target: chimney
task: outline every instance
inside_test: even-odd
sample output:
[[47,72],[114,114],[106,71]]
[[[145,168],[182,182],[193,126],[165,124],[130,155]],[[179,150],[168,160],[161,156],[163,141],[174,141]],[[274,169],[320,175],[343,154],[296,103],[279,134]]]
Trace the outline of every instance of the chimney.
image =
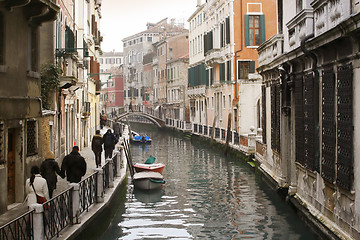
[[201,0],[197,0],[197,6],[195,7],[200,7],[201,5]]

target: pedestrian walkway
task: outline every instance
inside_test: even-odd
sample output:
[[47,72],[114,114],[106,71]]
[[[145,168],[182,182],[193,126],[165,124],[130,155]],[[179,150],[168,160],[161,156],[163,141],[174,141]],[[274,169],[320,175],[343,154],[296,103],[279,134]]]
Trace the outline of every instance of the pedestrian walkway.
[[[0,215],[0,226],[2,226],[11,221],[15,219],[28,211],[28,207],[26,202],[22,202],[24,203],[19,203],[17,204],[12,208],[4,213]],[[83,178],[93,173],[96,167],[94,154],[91,149],[91,143],[90,141],[90,146],[85,148],[80,151],[80,154],[85,158],[87,165],[87,171],[84,177]],[[53,196],[55,196],[69,188],[69,182],[65,179],[67,178],[62,179],[59,175],[58,178],[57,187],[54,191]],[[101,135],[104,135],[109,128],[105,126],[104,128],[100,130]],[[103,150],[102,155],[102,163],[100,164],[104,165],[105,163],[105,155]]]

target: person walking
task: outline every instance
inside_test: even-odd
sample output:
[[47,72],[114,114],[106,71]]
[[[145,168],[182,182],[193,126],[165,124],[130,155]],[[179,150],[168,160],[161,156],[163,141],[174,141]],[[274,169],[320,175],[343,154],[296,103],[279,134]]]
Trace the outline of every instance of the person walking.
[[42,163],[40,167],[40,171],[41,175],[47,182],[49,195],[50,199],[52,198],[54,189],[56,189],[57,180],[57,176],[56,173],[64,178],[61,174],[61,172],[58,164],[55,160],[54,153],[50,151],[45,155],[45,159]]
[[101,167],[101,157],[102,149],[103,139],[101,135],[100,134],[100,130],[96,130],[96,134],[93,136],[92,141],[92,151],[93,151],[95,155],[95,159],[96,167]]
[[67,180],[71,183],[79,183],[81,180],[82,176],[84,176],[86,172],[87,165],[85,159],[80,155],[78,146],[74,146],[72,152],[66,156],[64,158],[61,167],[61,176],[65,176],[66,174]]
[[112,134],[111,129],[108,129],[106,133],[103,136],[103,141],[105,153],[105,159],[110,158],[112,157],[112,153],[118,140],[117,139],[113,133]]
[[39,197],[44,197],[47,201],[49,198],[47,181],[40,174],[40,170],[38,166],[35,166],[31,167],[31,177],[26,180],[25,188],[27,196],[27,204],[29,208],[32,204],[38,203],[36,194],[37,195],[41,196]]
[[115,122],[113,126],[114,132],[114,134],[117,139],[119,139],[122,133],[121,132],[121,127],[119,122]]

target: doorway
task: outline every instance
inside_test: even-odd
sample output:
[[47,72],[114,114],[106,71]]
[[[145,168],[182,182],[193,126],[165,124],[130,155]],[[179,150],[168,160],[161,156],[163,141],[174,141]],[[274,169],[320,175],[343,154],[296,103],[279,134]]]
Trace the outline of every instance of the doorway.
[[15,138],[16,140],[15,133],[15,129],[11,127],[8,131],[8,146],[7,161],[8,185],[7,204],[9,205],[15,203],[15,193],[16,163],[16,143]]

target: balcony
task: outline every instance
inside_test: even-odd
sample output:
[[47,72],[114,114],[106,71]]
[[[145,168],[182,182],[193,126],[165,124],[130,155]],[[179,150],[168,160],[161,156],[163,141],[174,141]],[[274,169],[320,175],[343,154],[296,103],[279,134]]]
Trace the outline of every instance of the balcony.
[[301,40],[306,36],[314,32],[313,25],[313,10],[311,9],[305,9],[300,12],[292,19],[291,19],[286,25],[289,31],[288,39],[289,43],[289,51],[293,50],[301,46]]
[[316,37],[338,25],[340,23],[351,16],[351,0],[335,0],[331,1],[323,0],[317,0],[310,3],[314,9],[314,21],[315,29],[314,33]]
[[63,69],[63,76],[60,76],[60,86],[64,88],[67,88],[78,83],[78,60],[76,55],[70,54],[68,54],[64,56]]
[[222,63],[228,59],[231,55],[231,50],[230,45],[227,45],[226,47],[215,49],[215,48],[208,51],[205,57],[205,61],[207,66],[211,66],[214,64],[218,64]]
[[25,14],[30,21],[31,23],[39,25],[45,22],[52,21],[56,20],[57,16],[58,11],[59,12],[60,8],[56,4],[55,0],[16,0],[18,1],[12,0],[3,0],[1,1],[0,1],[4,6],[10,9],[12,8],[19,7],[23,7],[25,11],[24,10]]
[[284,38],[282,34],[277,34],[272,37],[261,45],[257,50],[258,50],[259,58],[259,67],[262,66],[266,65],[272,62],[277,58],[282,55],[283,51]]
[[187,95],[191,98],[202,97],[206,96],[206,86],[202,85],[200,86],[199,86],[188,88],[187,93]]

